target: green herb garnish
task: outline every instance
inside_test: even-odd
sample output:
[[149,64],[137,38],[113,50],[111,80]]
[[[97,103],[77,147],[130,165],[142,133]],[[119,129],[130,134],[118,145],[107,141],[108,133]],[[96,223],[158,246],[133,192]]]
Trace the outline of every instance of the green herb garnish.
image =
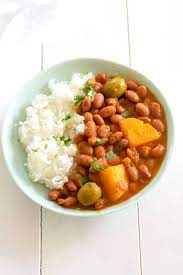
[[91,163],[91,167],[97,171],[103,171],[104,170],[104,166],[100,164],[96,161],[95,161]]
[[32,149],[33,152],[38,152],[38,149]]
[[89,182],[89,180],[87,176],[82,176],[82,180],[84,184],[88,182]]
[[112,151],[110,151],[106,153],[105,156],[106,160],[110,160],[112,158],[116,156],[116,154]]
[[71,114],[69,113],[65,113],[62,119],[62,121],[66,121],[70,119],[71,118]]
[[87,71],[85,71],[80,74],[82,78],[83,77],[85,76],[90,72]]
[[92,90],[88,92],[87,97],[88,95],[93,103],[94,97],[95,99],[96,92],[93,90]]
[[124,117],[128,117],[132,115],[132,113],[130,111],[126,110],[122,112],[122,114]]
[[86,83],[83,89],[83,91],[85,94],[86,95],[90,97],[91,101],[93,101],[96,94],[96,93],[93,88],[93,87],[89,85]]
[[75,102],[74,105],[76,106],[77,105],[84,99],[85,95],[78,95],[74,97]]
[[101,145],[102,143],[102,139],[101,138],[97,138],[96,141],[97,143]]
[[57,137],[56,141],[57,139],[57,142],[63,141],[63,142],[65,146],[69,146],[71,141],[70,137],[66,138],[64,136],[58,137]]
[[64,139],[63,141],[65,146],[69,146],[71,141],[71,139],[69,137],[68,139]]
[[48,144],[45,144],[44,149],[47,149],[48,148]]

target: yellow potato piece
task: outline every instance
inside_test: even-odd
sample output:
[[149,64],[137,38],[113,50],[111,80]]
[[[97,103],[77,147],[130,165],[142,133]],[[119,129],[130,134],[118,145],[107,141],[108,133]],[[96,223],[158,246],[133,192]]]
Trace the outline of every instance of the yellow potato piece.
[[124,166],[123,164],[119,164],[121,165],[112,166],[108,168],[105,169],[99,173],[101,183],[105,193],[108,198],[111,202],[114,202],[118,200],[128,189],[128,181]]
[[130,146],[135,147],[146,144],[150,142],[152,142],[160,138],[161,134],[153,127],[148,123],[145,123],[139,119],[135,118],[128,118],[121,121],[120,122],[120,126],[123,133],[126,139],[127,138],[129,142],[129,144]]

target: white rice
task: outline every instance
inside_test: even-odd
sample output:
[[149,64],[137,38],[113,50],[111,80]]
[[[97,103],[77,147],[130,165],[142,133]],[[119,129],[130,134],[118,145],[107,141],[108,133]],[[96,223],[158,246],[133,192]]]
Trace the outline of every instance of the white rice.
[[[80,74],[74,74],[70,82],[56,82],[54,79],[49,81],[48,86],[51,92],[49,96],[42,94],[37,95],[34,99],[31,106],[26,108],[26,120],[19,123],[18,133],[20,141],[23,145],[27,154],[27,159],[26,166],[28,170],[29,176],[33,182],[39,182],[45,184],[49,189],[62,188],[64,184],[68,179],[68,176],[72,168],[77,149],[75,144],[73,142],[74,135],[80,132],[81,134],[84,130],[83,116],[76,114],[74,108],[74,97],[82,92],[82,89],[85,83],[88,79],[93,77],[93,73],[89,73],[84,76]],[[60,138],[64,136],[64,140],[71,139],[70,146],[65,146],[64,141]],[[69,113],[72,117],[65,121],[61,120]]]

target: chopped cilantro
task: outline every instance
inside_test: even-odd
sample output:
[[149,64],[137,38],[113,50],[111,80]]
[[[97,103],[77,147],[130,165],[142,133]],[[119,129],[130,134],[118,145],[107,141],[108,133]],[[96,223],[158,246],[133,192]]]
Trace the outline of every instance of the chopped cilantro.
[[126,110],[122,112],[122,114],[124,117],[128,117],[132,115],[132,113],[130,111]]
[[68,139],[64,139],[64,144],[65,146],[69,146],[70,144],[71,139],[69,137]]
[[95,99],[96,92],[93,90],[92,90],[88,92],[87,97],[88,95],[93,103],[94,97]]
[[104,170],[104,166],[100,164],[96,161],[95,161],[91,163],[91,167],[97,171],[101,171]]
[[62,119],[62,121],[66,121],[70,119],[71,118],[71,114],[69,113],[65,113]]
[[92,89],[93,91],[93,87],[89,85],[86,83],[85,84],[83,88],[83,92],[87,95]]
[[38,149],[32,149],[33,152],[38,152]]
[[101,138],[97,138],[96,140],[98,144],[102,144],[102,139]]
[[89,182],[89,180],[87,176],[82,176],[82,180],[84,184],[85,183]]
[[93,88],[93,87],[89,85],[86,83],[83,89],[83,91],[85,94],[86,95],[90,97],[91,101],[93,101],[96,93]]
[[45,144],[44,149],[47,149],[48,148],[48,144]]
[[106,160],[108,160],[116,156],[116,154],[112,151],[110,151],[106,153],[105,156]]
[[58,137],[57,136],[56,141],[59,142],[64,140],[64,136],[60,136],[62,137]]
[[83,95],[78,95],[74,97],[75,103],[74,105],[76,106],[77,105],[83,100],[85,96]]
[[58,137],[57,137],[56,141],[57,139],[57,142],[63,141],[63,142],[65,146],[69,146],[70,145],[70,141],[71,141],[70,137],[66,138],[64,136]]
[[88,71],[84,71],[80,74],[82,78],[83,77],[86,76],[89,72]]

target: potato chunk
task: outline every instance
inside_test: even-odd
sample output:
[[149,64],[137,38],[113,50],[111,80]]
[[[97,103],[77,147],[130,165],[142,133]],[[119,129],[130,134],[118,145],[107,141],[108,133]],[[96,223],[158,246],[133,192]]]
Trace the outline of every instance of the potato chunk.
[[124,164],[119,164],[121,165],[112,166],[108,168],[105,169],[99,173],[102,186],[106,195],[111,202],[114,202],[118,200],[128,189],[128,181],[124,166],[122,165]]
[[129,142],[129,144],[130,146],[135,147],[149,143],[159,139],[161,135],[157,130],[148,123],[145,123],[139,119],[135,118],[126,118],[128,119],[121,120],[119,123],[122,131],[126,139],[127,138]]

